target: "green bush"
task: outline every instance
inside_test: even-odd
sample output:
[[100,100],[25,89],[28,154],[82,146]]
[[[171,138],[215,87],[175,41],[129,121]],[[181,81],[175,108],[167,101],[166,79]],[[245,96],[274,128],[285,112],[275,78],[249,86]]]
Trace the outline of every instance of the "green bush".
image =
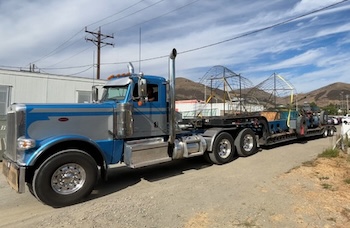
[[318,155],[318,157],[322,157],[329,158],[338,157],[339,155],[339,149],[337,148],[331,149],[333,148],[327,148],[329,149],[325,149],[322,153]]

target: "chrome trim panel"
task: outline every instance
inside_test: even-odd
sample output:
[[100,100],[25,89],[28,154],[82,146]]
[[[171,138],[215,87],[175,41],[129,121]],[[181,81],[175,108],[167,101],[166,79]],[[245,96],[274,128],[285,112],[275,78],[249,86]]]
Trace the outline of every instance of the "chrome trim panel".
[[133,133],[133,105],[129,103],[122,103],[117,106],[116,111],[114,115],[114,133],[116,137],[121,139],[124,138],[130,137]]
[[146,139],[129,141],[125,143],[124,148],[124,163],[128,166],[132,168],[136,168],[151,165],[169,161],[173,160],[168,156],[168,142],[164,142],[164,138],[152,138],[150,139]]
[[205,138],[200,135],[193,135],[189,136],[185,136],[180,138],[175,139],[175,145],[174,150],[172,156],[173,159],[178,159],[196,156],[203,155],[207,148],[207,143],[205,139]]

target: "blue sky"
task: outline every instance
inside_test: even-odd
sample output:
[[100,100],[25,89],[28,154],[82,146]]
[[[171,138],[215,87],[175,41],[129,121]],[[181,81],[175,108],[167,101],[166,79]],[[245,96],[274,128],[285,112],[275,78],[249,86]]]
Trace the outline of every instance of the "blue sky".
[[[173,48],[177,49],[179,54],[176,60],[177,77],[183,77],[198,82],[210,68],[216,65],[222,65],[252,81],[255,86],[277,72],[293,84],[298,93],[307,92],[332,83],[339,82],[349,83],[350,41],[350,1],[336,0],[251,0],[247,1],[235,0],[130,0],[126,1],[104,0],[97,1],[81,0],[26,0],[21,1],[0,1],[0,30],[3,38],[0,44],[0,69],[28,69],[30,63],[34,63],[42,72],[64,75],[75,75],[83,77],[96,77],[96,69],[92,67],[96,60],[96,46],[84,38],[94,38],[85,31],[85,25],[89,31],[97,31],[99,25],[103,34],[114,35],[114,39],[107,39],[103,41],[114,43],[114,47],[110,46],[103,47],[101,53],[101,78],[106,78],[110,75],[127,71],[126,62],[132,61],[137,73],[140,69],[146,74],[168,76],[168,58],[156,58],[168,55]],[[335,6],[268,29],[263,29],[339,2],[343,2]],[[142,60],[153,59],[139,63],[140,55]],[[239,37],[252,31],[250,35]],[[199,50],[186,52],[198,48]]]

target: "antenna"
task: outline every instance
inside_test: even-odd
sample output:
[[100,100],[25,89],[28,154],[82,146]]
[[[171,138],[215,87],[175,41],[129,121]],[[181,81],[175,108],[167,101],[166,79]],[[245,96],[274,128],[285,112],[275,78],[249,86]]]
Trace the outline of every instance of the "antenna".
[[141,72],[141,28],[140,26],[139,33],[139,72]]
[[95,77],[95,73],[94,69],[95,63],[95,51],[93,51],[92,62],[93,60],[93,68],[92,66],[93,72],[92,76],[93,82],[93,86],[94,84],[95,80],[94,82]]

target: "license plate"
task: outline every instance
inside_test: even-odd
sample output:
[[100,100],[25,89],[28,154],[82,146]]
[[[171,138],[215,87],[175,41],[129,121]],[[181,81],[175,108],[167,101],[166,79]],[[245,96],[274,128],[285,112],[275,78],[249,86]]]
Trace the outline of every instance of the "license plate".
[[20,174],[20,169],[16,164],[6,160],[3,160],[3,174],[6,178],[7,181],[11,187],[15,190],[20,193],[22,192],[22,188],[20,186],[20,178],[22,178]]

